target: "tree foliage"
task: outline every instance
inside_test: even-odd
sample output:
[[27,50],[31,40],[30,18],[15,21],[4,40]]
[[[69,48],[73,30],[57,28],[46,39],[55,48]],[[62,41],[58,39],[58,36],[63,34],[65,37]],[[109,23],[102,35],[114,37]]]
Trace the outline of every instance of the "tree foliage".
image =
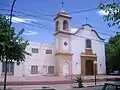
[[[106,43],[106,49],[105,53],[106,51],[106,55],[107,65],[109,66],[106,66],[110,69],[120,69],[120,59],[119,61],[120,55],[120,33],[117,33],[117,34],[109,39],[108,43]],[[106,12],[106,16],[105,14],[103,17],[106,22],[108,22],[109,27],[118,26],[116,27],[120,28],[120,3],[118,3],[114,1],[113,2],[108,4],[109,3],[102,3],[98,6],[99,8],[100,9]]]
[[83,84],[83,80],[81,75],[79,75],[81,74],[77,75],[76,80],[77,85],[78,83],[78,88],[83,88],[84,87]]
[[120,69],[120,59],[119,61],[120,55],[120,33],[117,33],[115,36],[111,37],[106,45],[106,57],[108,64],[108,68],[111,69]]
[[108,14],[103,16],[103,17],[105,21],[107,21],[109,26],[111,27],[117,25],[120,29],[120,3],[112,2],[114,3],[108,4],[102,3],[99,5],[99,9],[100,9],[106,12]]
[[25,51],[25,49],[27,46],[28,45],[29,45],[28,41],[24,40],[22,36],[22,35],[24,31],[24,29],[22,29],[19,33],[15,33],[15,30],[12,26],[9,31],[9,27],[10,27],[8,20],[7,21],[6,17],[2,17],[2,14],[0,17],[0,61],[3,62],[5,60],[9,60],[9,62],[17,62],[18,66],[20,63],[20,62],[25,61],[25,55],[31,55]]

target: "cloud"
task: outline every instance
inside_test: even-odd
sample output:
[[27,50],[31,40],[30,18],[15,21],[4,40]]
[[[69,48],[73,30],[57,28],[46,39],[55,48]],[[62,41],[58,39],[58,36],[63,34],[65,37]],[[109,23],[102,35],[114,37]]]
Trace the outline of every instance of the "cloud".
[[[12,22],[15,23],[26,23],[37,22],[37,20],[33,19],[25,18],[13,17],[12,18]],[[8,19],[11,17],[7,16],[5,17]]]
[[78,29],[79,28],[71,28],[71,33],[75,33]]
[[108,15],[110,13],[105,11],[105,10],[100,10],[96,12],[100,15]]
[[110,9],[106,11],[104,10],[100,10],[96,12],[100,15],[106,15],[111,14],[111,15],[119,12],[116,10]]
[[28,30],[24,32],[23,35],[28,35],[26,36],[33,35],[37,35],[39,33],[35,31],[33,31]]
[[26,22],[26,20],[21,18],[16,17],[12,17],[12,21],[13,23],[17,23]]

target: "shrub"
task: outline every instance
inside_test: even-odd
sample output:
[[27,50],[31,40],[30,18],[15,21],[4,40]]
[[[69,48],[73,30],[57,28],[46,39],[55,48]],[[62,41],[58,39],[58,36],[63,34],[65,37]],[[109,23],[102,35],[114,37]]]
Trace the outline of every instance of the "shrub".
[[77,75],[76,79],[76,83],[77,83],[79,88],[85,87],[83,85],[83,80],[81,75],[79,75],[81,74]]

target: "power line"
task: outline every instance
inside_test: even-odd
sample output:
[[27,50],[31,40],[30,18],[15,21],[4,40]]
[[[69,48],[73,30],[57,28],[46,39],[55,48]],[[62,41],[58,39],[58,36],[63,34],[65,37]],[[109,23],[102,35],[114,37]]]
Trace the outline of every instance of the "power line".
[[[35,11],[31,13],[33,13],[39,14],[39,15],[43,16],[47,16],[52,17],[56,15],[54,14],[47,14],[36,12]],[[21,10],[30,12],[32,11],[25,10],[27,9],[19,8]],[[3,6],[10,7],[10,5],[0,4],[1,5]],[[15,8],[17,8],[16,6]]]
[[[77,11],[68,12],[68,14],[77,14],[77,13],[82,13],[82,12],[89,12],[89,11],[97,10],[99,8],[95,7],[95,8],[91,8],[91,9],[77,10]],[[35,13],[41,15],[41,16],[50,16],[51,17],[55,16],[56,14],[45,14],[46,13],[32,12],[32,13]],[[10,7],[10,5],[0,4],[0,5],[2,5],[2,6]],[[23,10],[23,11],[29,11],[22,8],[21,10]],[[120,3],[117,3],[117,4],[120,4]],[[15,7],[16,8],[16,7]],[[30,12],[31,12],[31,11]]]
[[[98,8],[94,8],[92,9],[82,10],[74,12],[73,12],[70,14],[74,13],[87,12],[87,11],[96,10]],[[29,15],[28,16],[36,17],[35,15],[32,15],[21,12],[13,11],[21,14]],[[111,36],[111,35],[104,33],[98,32],[101,34],[108,35],[106,36]],[[35,23],[37,22],[32,22],[32,23],[40,25],[41,24]],[[3,10],[10,11],[5,9],[0,9],[1,10]],[[38,18],[41,18],[39,17],[37,15],[37,19]],[[20,15],[19,14],[19,16],[20,16]],[[45,27],[46,27],[46,26],[45,25]]]
[[[52,29],[51,31],[50,30],[46,30],[46,28],[45,27],[37,26],[37,25],[34,25],[29,23],[22,22],[23,24],[25,24],[25,25],[29,25],[34,27],[37,27],[41,29],[42,28],[42,29],[45,29],[46,31],[50,31],[50,32],[55,30]],[[81,37],[81,38],[89,39],[86,37],[74,34],[74,35],[71,35],[76,37]],[[99,40],[96,40],[96,39],[90,39],[94,41],[104,42]],[[106,35],[105,33],[102,33],[103,34]],[[112,35],[109,35],[109,36],[112,36]],[[100,33],[98,32],[98,33]],[[108,35],[107,35],[108,36]]]
[[[33,23],[33,24],[29,24],[30,25],[34,26],[34,27],[44,28],[44,29],[47,29],[48,27],[45,25],[33,21],[31,23]],[[106,36],[112,36],[110,34],[107,34],[102,32],[98,32],[98,33]],[[22,23],[28,25],[28,23],[23,23],[23,22],[21,22]],[[54,30],[54,28],[51,28],[52,29]],[[36,25],[33,25],[33,24],[36,24]],[[14,15],[15,17],[16,15]],[[23,18],[24,19],[24,18]],[[37,25],[37,26],[36,25]],[[39,26],[38,26],[39,25]],[[50,29],[50,28],[49,28]]]
[[[90,8],[92,9],[79,10],[71,12],[68,12],[68,14],[73,14],[85,12],[96,10],[99,8]],[[51,16],[52,17],[56,15],[57,14],[47,14],[35,12],[32,12],[38,14],[39,14],[43,16]],[[4,5],[3,3],[3,6],[10,6],[8,5]],[[26,11],[28,10],[20,9]],[[0,3],[0,5],[1,5],[1,4]]]
[[[33,24],[22,22],[21,23],[35,27],[41,28],[46,30],[47,31],[54,31],[54,29],[53,28],[48,30],[45,29],[49,29],[45,26],[37,26],[42,24],[36,23],[34,22]],[[100,32],[97,33],[107,36],[112,36],[112,35]],[[84,38],[84,37],[78,35],[74,35],[76,36]],[[38,25],[33,25],[36,24]]]
[[[35,22],[32,21],[33,24],[40,25],[44,27],[48,28],[48,27],[42,24]],[[53,28],[51,28],[51,29],[55,29]],[[49,29],[50,29],[50,28],[49,28]]]
[[[20,22],[20,23],[33,26],[34,27],[36,27],[46,29],[53,29],[54,31],[54,28],[50,28],[47,26],[43,24],[32,21],[30,21],[30,23]],[[10,14],[3,14],[6,16],[7,15],[8,16]],[[15,21],[17,20],[13,20],[11,21]],[[23,18],[21,18],[20,16],[21,19],[25,19]],[[30,24],[31,22],[33,24]],[[12,15],[15,16],[17,15]],[[27,21],[27,20],[26,19],[26,21]],[[28,19],[28,21],[29,21],[29,20]],[[34,25],[35,24],[37,25]],[[19,17],[18,17],[18,18],[19,18]]]
[[69,14],[73,14],[85,12],[96,10],[99,8],[90,8],[92,9],[88,9],[75,11],[68,13]]
[[103,33],[101,32],[97,32],[100,34],[108,36],[112,36],[109,34]]
[[[23,22],[20,22],[27,25],[31,25],[35,27],[39,27],[39,28],[47,29],[49,27],[40,23],[38,23],[33,21],[31,23],[33,23],[33,24],[23,23]],[[99,32],[97,31],[98,33],[106,36],[112,36],[110,34],[107,34],[102,32]],[[54,30],[54,28],[51,28],[52,30]],[[33,24],[36,24],[36,25],[33,25]],[[36,26],[37,25],[37,26]],[[39,25],[39,26],[38,25]],[[49,29],[50,29],[50,28]]]
[[[42,29],[45,29],[46,31],[50,31],[50,30],[48,30],[46,27],[41,27],[42,26],[34,25],[35,24],[25,23],[25,22],[21,22],[22,24],[29,25],[34,27],[37,27],[41,29],[42,28]],[[15,21],[15,20],[14,20]],[[52,31],[52,30],[51,31]]]
[[[44,25],[36,22],[33,22],[33,21],[31,23],[33,23],[33,24],[29,24],[29,23],[20,22],[27,25],[30,25],[35,27],[38,27],[38,28],[43,28],[43,29],[51,29]],[[105,35],[105,36],[112,36],[113,35],[107,34],[102,32],[98,32],[99,34]],[[51,28],[53,32],[54,31],[54,28]],[[33,24],[36,24],[36,25],[33,25]],[[37,26],[36,25],[37,25]],[[39,26],[38,26],[39,25]]]
[[[32,21],[30,21],[30,23],[20,22],[20,23],[28,25],[35,27],[46,29],[49,28],[50,29],[49,27],[43,24]],[[7,16],[10,14],[1,14]],[[11,20],[14,21],[16,22],[16,20]],[[33,24],[30,24],[31,22]],[[54,29],[54,28],[50,28],[52,29]],[[25,18],[20,18],[23,19]],[[16,16],[15,14],[14,16]],[[18,18],[19,18],[19,17],[18,16]],[[28,19],[28,21],[29,21],[29,20]],[[34,25],[35,24],[37,25]],[[38,27],[38,25],[39,25],[39,26]]]
[[[45,29],[49,28],[49,29],[53,29],[55,28],[50,28],[49,27],[43,24],[37,22],[31,21],[29,22],[32,23],[32,24],[22,22],[21,23],[28,25],[30,25],[41,28]],[[21,18],[20,16],[21,19],[25,19],[23,18]],[[17,17],[18,16],[14,15],[15,16]],[[35,24],[37,25],[32,25]],[[15,21],[15,20],[14,19],[14,21]],[[26,21],[27,21],[27,20],[26,19]],[[28,19],[28,21],[29,21],[29,20]],[[18,18],[19,18],[19,17],[18,17]]]
[[[71,14],[73,14],[78,13],[91,11],[99,9],[97,8],[91,8],[93,9],[80,10],[68,13]],[[23,12],[13,11],[14,12],[27,15],[28,16],[39,18],[42,18],[34,15],[28,14]],[[21,22],[24,24],[29,25],[40,28],[47,29],[45,27],[47,26],[40,27],[42,26],[37,26],[32,24]],[[88,38],[81,36],[77,35],[73,35],[77,37],[86,38],[86,39]],[[108,36],[112,36],[111,35],[105,34],[106,33],[97,32]],[[10,11],[11,10],[1,9],[0,10],[6,11]],[[36,24],[41,25],[39,24],[34,22],[34,24]],[[97,41],[101,41],[99,40],[94,40]],[[95,39],[90,39],[93,40]],[[48,21],[49,21],[49,20],[48,19]],[[51,20],[50,19],[50,21],[51,21]],[[33,22],[32,21],[32,23],[33,23]]]
[[[18,11],[16,11],[14,10],[13,12],[26,15],[27,16],[28,16],[36,18],[43,20],[47,20],[48,21],[53,22],[53,20],[47,19],[43,19],[43,17],[41,17],[34,15],[22,12]],[[11,11],[8,9],[0,9],[2,11]],[[19,16],[20,16],[20,15],[19,14]],[[22,15],[21,14],[21,16],[22,16]]]
[[[45,25],[34,21],[30,21],[31,23],[39,25],[43,27],[49,28]],[[17,15],[13,15],[19,18],[18,15],[16,16]],[[22,19],[25,19],[23,18],[19,17]],[[26,19],[26,21],[27,21],[27,20]],[[29,20],[28,19],[28,21],[29,21]],[[53,28],[52,27],[52,29],[53,29]]]
[[[23,24],[35,27],[46,30],[47,31],[53,32],[51,31],[53,30],[50,30],[45,27],[40,26],[29,23],[21,22]],[[14,19],[13,21],[15,21]]]

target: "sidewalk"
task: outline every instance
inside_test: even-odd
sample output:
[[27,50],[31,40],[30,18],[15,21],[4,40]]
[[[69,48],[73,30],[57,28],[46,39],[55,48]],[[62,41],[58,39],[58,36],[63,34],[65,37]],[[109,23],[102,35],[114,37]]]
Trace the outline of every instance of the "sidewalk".
[[[9,81],[14,82],[18,81],[16,82],[23,81],[61,81],[66,80],[66,77],[52,76],[24,76],[26,77],[18,76],[7,76],[7,80],[9,83]],[[99,79],[113,78],[118,77],[116,78],[120,78],[120,76],[116,76],[104,75],[97,75],[96,78]],[[95,76],[83,76],[81,77],[85,80],[94,80]],[[4,77],[0,76],[0,81],[1,83],[4,79]],[[70,80],[71,79],[69,76],[68,80]],[[75,79],[75,77],[72,78],[73,79]]]
[[[71,78],[66,79],[66,77],[51,76],[36,76],[22,77],[12,76],[8,76],[7,79],[7,85],[13,85],[11,86],[22,85],[47,85],[62,84],[70,84],[74,83],[75,80],[71,80]],[[97,74],[97,82],[102,82],[106,80],[106,78],[113,78],[118,77],[116,78],[120,77],[120,76],[106,76],[104,75],[105,76],[101,75],[98,76]],[[90,83],[94,82],[94,76],[83,76],[84,83]],[[3,84],[3,79],[5,78],[0,78],[0,86],[4,85]]]

